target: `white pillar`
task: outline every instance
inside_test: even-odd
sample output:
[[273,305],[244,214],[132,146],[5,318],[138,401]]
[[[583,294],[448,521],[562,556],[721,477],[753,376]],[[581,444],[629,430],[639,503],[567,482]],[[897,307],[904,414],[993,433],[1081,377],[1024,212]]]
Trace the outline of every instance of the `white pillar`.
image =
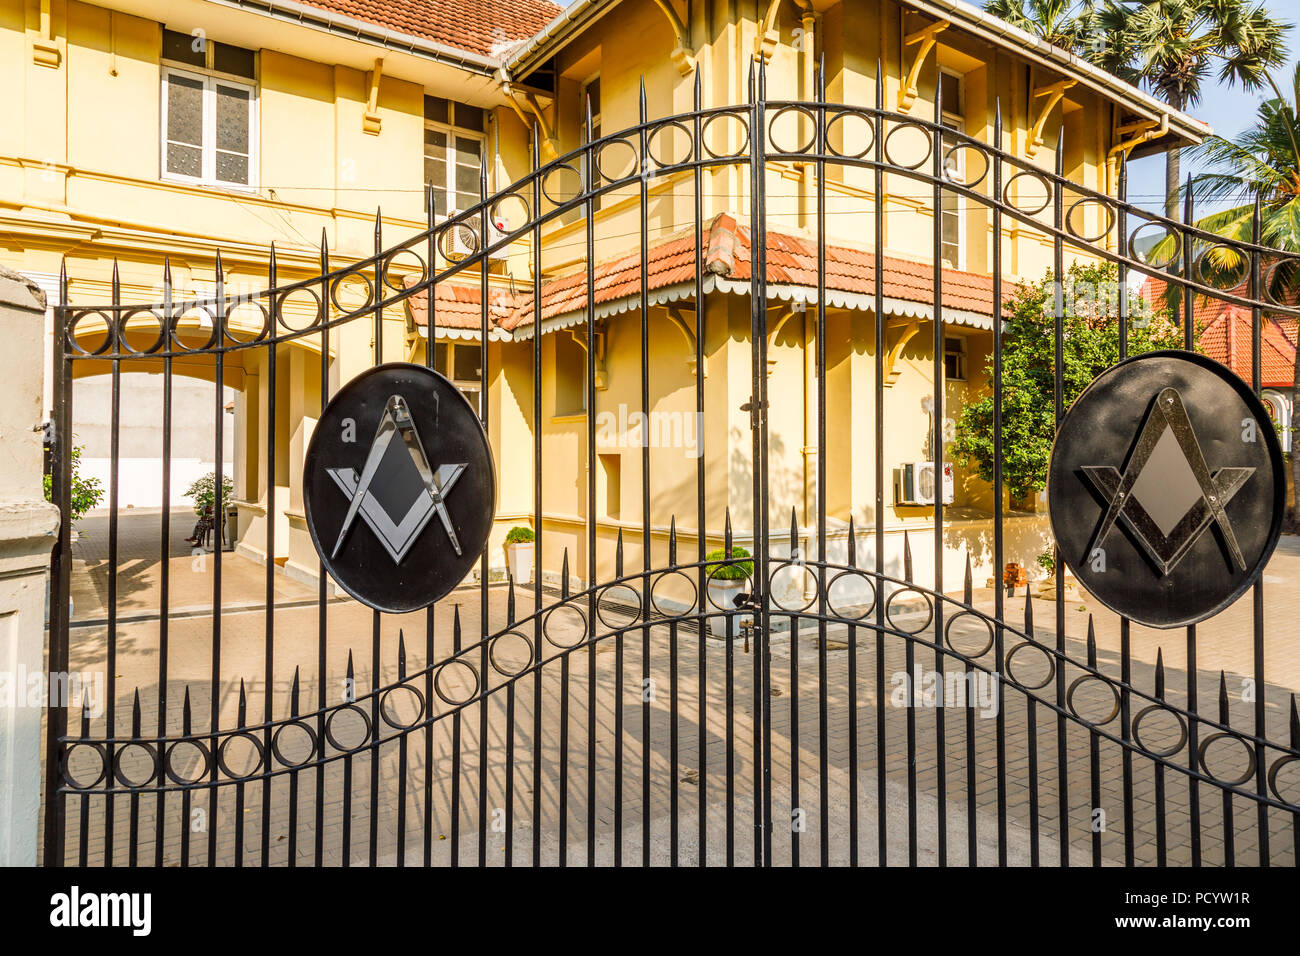
[[5,347],[0,350],[0,381],[5,383],[5,399],[0,404],[0,680],[6,685],[0,696],[0,866],[34,865],[37,861],[37,839],[42,777],[42,702],[30,699],[28,677],[36,675],[46,688],[44,633],[45,575],[59,522],[58,509],[44,500],[42,485],[42,394],[45,363],[45,295],[34,282],[0,266],[0,329],[4,329]]

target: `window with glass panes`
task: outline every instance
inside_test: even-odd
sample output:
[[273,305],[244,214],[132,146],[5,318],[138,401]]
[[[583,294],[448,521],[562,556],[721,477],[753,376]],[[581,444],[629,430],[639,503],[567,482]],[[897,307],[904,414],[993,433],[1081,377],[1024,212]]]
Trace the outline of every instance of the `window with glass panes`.
[[446,340],[434,342],[434,367],[436,371],[450,379],[460,392],[464,395],[476,412],[480,410],[481,374],[481,348],[476,342],[452,342]]
[[480,200],[480,182],[485,142],[486,117],[482,109],[439,97],[424,96],[425,126],[424,171],[425,180],[433,189],[436,214],[446,216],[453,210],[465,210]]
[[[962,243],[962,221],[960,197],[955,191],[944,189],[942,197],[941,214],[941,249],[943,263],[953,268],[963,268]],[[961,76],[942,70],[939,76],[942,93],[942,125],[957,133],[964,131],[963,92]],[[946,132],[942,138],[943,158],[946,178],[953,183],[964,183],[963,150],[952,151],[959,143],[956,136]]]
[[162,54],[162,97],[161,166],[163,177],[211,185],[249,187],[256,186],[256,101],[255,86],[256,56],[255,51],[172,30],[164,30]]

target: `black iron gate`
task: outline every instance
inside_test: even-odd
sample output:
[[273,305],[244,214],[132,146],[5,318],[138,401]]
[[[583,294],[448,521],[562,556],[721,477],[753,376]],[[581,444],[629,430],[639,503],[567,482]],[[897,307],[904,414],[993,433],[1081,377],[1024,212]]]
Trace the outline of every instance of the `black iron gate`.
[[[123,373],[143,369],[163,375],[163,507],[157,525],[156,614],[123,610],[123,514],[113,480],[104,535],[103,620],[73,620],[74,545],[65,522],[53,559],[50,671],[102,663],[108,687],[102,715],[74,705],[50,709],[44,843],[47,864],[722,863],[1290,862],[1300,844],[1300,723],[1292,690],[1267,682],[1264,583],[1253,587],[1253,699],[1239,700],[1197,678],[1197,628],[1186,628],[1181,669],[1133,653],[1129,621],[1118,621],[1119,653],[1100,653],[1093,629],[1068,635],[1064,575],[1057,576],[1054,622],[1034,627],[1043,605],[974,586],[944,594],[944,499],[936,495],[931,586],[912,573],[912,539],[905,536],[901,574],[886,574],[885,327],[875,322],[874,433],[852,437],[875,445],[874,528],[849,525],[843,555],[829,552],[825,456],[818,456],[815,516],[770,514],[766,182],[769,165],[804,163],[816,180],[816,373],[826,381],[826,169],[867,169],[880,197],[886,175],[922,186],[939,210],[948,193],[989,212],[993,303],[1003,301],[1003,219],[1050,238],[1057,277],[1075,254],[1119,266],[1121,353],[1127,348],[1129,269],[1157,275],[1177,290],[1184,319],[1203,295],[1250,310],[1255,391],[1260,389],[1261,324],[1266,314],[1300,315],[1269,291],[1280,256],[1262,246],[1211,235],[1143,210],[1119,200],[1066,180],[1059,143],[1054,173],[942,125],[940,102],[931,121],[884,110],[879,81],[875,107],[767,100],[760,70],[746,105],[701,108],[667,119],[642,122],[534,169],[524,180],[447,219],[429,204],[427,232],[387,246],[376,224],[374,256],[339,268],[322,242],[318,276],[284,283],[272,253],[263,292],[228,291],[218,257],[212,295],[179,302],[164,271],[162,302],[142,305],[110,303],[70,303],[65,273],[57,315],[54,489],[65,514],[70,503],[75,385],[87,374],[112,376],[113,470],[118,475]],[[267,382],[266,474],[291,453],[274,432],[283,346],[310,341],[319,355],[320,406],[330,398],[331,358],[349,324],[372,323],[373,357],[385,355],[384,311],[427,295],[431,365],[438,285],[477,268],[482,354],[480,415],[492,419],[489,339],[495,328],[487,254],[519,242],[532,243],[532,485],[538,586],[492,581],[486,552],[476,581],[426,611],[395,618],[337,598],[322,579],[309,600],[287,600],[272,558],[259,567],[261,602],[232,604],[224,589],[249,576],[246,557],[201,553],[205,608],[176,611],[170,491],[173,381],[184,365],[214,383],[215,470],[222,472],[225,386],[246,355],[259,355]],[[567,549],[547,580],[545,471],[575,467],[589,503],[596,500],[594,407],[586,414],[586,464],[543,457],[543,226],[570,215],[585,220],[587,328],[596,304],[595,212],[601,196],[618,189],[640,192],[640,384],[643,409],[650,405],[647,188],[654,178],[682,174],[694,190],[693,301],[706,300],[704,174],[725,165],[741,171],[750,218],[751,528],[709,527],[705,455],[696,459],[697,513],[661,515],[651,506],[649,445],[642,443],[640,566],[625,567],[622,531],[610,555],[587,508],[585,568],[571,568]],[[891,676],[930,665],[941,684],[953,671],[990,682],[997,719],[978,719],[973,705],[955,711],[891,702]],[[932,327],[935,476],[943,468],[944,322]],[[1201,268],[1210,251],[1234,250],[1245,264],[1246,286],[1218,287]],[[1004,566],[1003,477],[993,477],[992,566]],[[1161,263],[1130,250],[1131,238],[1149,227],[1175,250]],[[1002,336],[992,336],[996,453],[1001,456]],[[696,410],[705,412],[703,307],[694,334]],[[942,235],[934,215],[933,316],[943,315]],[[926,156],[912,164],[890,159],[892,137],[922,137]],[[505,201],[527,208],[526,222],[500,235],[489,224]],[[843,425],[817,389],[816,447]],[[776,575],[805,579],[804,600],[786,605],[773,596]],[[736,604],[710,597],[719,574],[746,582]],[[833,129],[863,123],[868,145],[850,155]],[[1060,365],[1064,305],[1056,296],[1057,420],[1064,414]],[[631,148],[634,161],[614,176],[604,161],[618,143]],[[883,203],[860,216],[882,251]],[[957,178],[948,161],[958,149],[984,171]],[[783,117],[807,132],[800,143],[776,142]],[[694,548],[678,548],[678,521],[695,521]],[[586,348],[586,395],[595,395],[596,349]],[[720,150],[709,130],[732,125],[741,134]],[[885,315],[882,269],[875,270],[874,315]],[[266,480],[265,514],[277,515],[277,480]],[[276,555],[276,520],[267,520],[265,555]],[[1082,228],[1084,208],[1104,223],[1100,235]],[[527,452],[496,447],[500,469]],[[1238,762],[1230,772],[1215,763],[1227,744]],[[686,143],[671,157],[662,146],[670,134]],[[569,195],[555,185],[566,176],[581,184]],[[307,300],[307,320],[286,305]],[[710,559],[710,535],[725,553]]]

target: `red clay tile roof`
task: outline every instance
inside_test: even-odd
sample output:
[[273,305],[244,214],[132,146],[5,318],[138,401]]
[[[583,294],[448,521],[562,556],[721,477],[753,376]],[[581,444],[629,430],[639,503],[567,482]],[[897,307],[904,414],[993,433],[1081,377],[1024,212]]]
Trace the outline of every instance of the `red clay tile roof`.
[[[481,291],[478,285],[459,284],[444,282],[436,286],[434,322],[438,328],[481,331]],[[489,289],[489,329],[499,325],[510,315],[514,307],[514,299],[507,289]],[[417,325],[424,326],[428,325],[427,299],[427,287],[409,297],[408,303]],[[413,284],[415,277],[408,277],[408,285]]]
[[[1250,309],[1207,296],[1196,296],[1193,308],[1198,349],[1201,353],[1227,366],[1246,382],[1252,381],[1252,315]],[[1291,388],[1293,383],[1297,341],[1297,323],[1294,317],[1273,318],[1265,315],[1261,324],[1261,386],[1268,388]],[[1141,292],[1143,299],[1152,304],[1162,304],[1167,284],[1161,279],[1149,278],[1143,284]],[[1249,297],[1248,287],[1245,283],[1230,292],[1242,297]]]
[[[744,283],[751,280],[750,230],[727,214],[720,214],[703,230],[701,241],[705,254],[705,272]],[[816,288],[816,242],[771,231],[767,233],[767,279],[768,283]],[[647,286],[650,291],[692,281],[695,274],[694,233],[688,231],[649,249]],[[826,289],[874,295],[876,262],[874,254],[839,246],[826,246]],[[929,265],[886,256],[882,291],[886,297],[926,304],[933,302],[933,274]],[[944,268],[942,303],[948,307],[992,315],[992,277]],[[593,278],[596,305],[636,295],[640,288],[640,252],[634,252],[596,267]],[[549,281],[542,288],[542,320],[586,309],[586,271]],[[533,322],[532,294],[524,294],[513,313],[501,323],[510,331]]]
[[301,0],[306,5],[483,56],[499,56],[504,48],[531,37],[562,12],[562,7],[544,0],[422,0]]

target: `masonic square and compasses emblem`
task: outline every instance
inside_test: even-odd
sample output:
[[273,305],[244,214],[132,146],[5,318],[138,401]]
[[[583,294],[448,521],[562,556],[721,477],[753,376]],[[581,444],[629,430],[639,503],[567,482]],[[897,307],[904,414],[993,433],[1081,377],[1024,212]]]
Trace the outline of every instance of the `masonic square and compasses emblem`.
[[1205,619],[1235,600],[1261,572],[1280,534],[1284,482],[1281,451],[1273,425],[1261,402],[1232,372],[1195,353],[1157,352],[1130,359],[1102,373],[1074,402],[1060,428],[1052,454],[1048,486],[1050,520],[1063,559],[1085,589],[1105,605],[1135,621],[1158,627],[1170,627]]
[[314,432],[304,466],[305,514],[316,548],[328,572],[346,592],[378,610],[401,612],[429,606],[467,576],[485,546],[495,505],[495,478],[490,451],[478,416],[465,398],[444,377],[420,365],[394,364],[375,367],[347,384],[329,403]]

